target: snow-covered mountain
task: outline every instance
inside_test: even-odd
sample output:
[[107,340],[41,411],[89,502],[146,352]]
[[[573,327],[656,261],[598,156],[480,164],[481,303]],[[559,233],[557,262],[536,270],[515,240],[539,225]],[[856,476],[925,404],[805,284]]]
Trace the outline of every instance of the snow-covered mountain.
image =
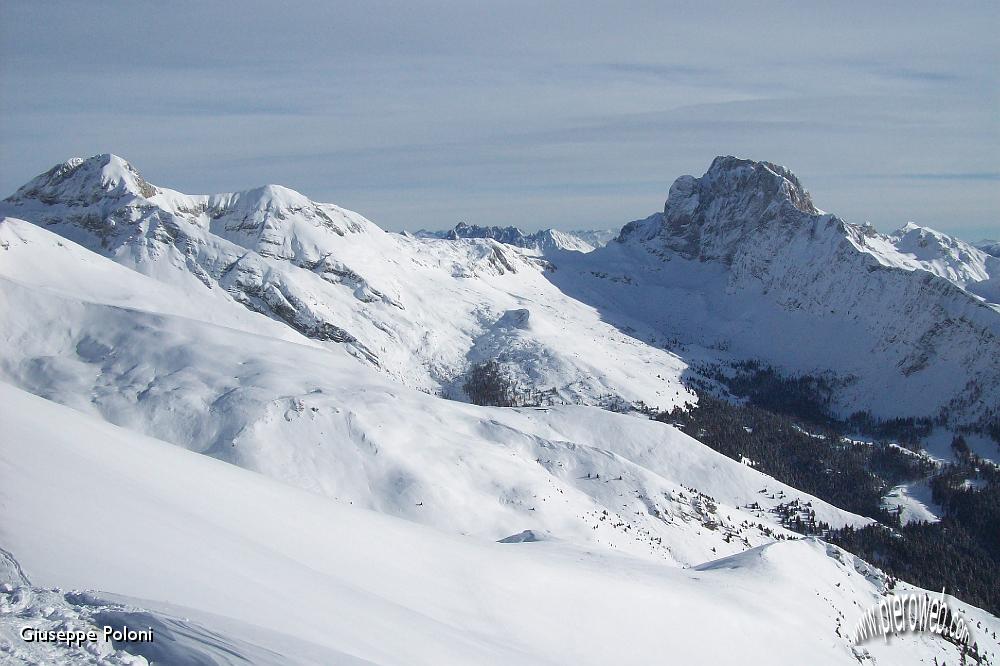
[[[857,250],[875,257],[881,265],[913,271],[921,270],[938,276],[992,303],[997,303],[995,288],[1000,270],[1000,262],[968,243],[911,222],[890,235],[879,234],[870,226],[851,225],[816,208],[795,175],[783,167],[769,163],[727,157],[716,159],[703,178],[683,177],[674,182],[663,214],[630,225],[622,232],[621,239],[635,237],[647,240],[655,236],[662,249],[670,250],[685,258],[720,262],[734,267],[734,271],[751,271],[765,264],[774,263],[772,255],[784,245],[794,242],[804,230],[809,240],[796,255],[783,258],[802,262],[821,257],[825,230],[833,229],[833,240],[839,242],[841,236]],[[831,270],[848,270],[854,267],[841,262],[828,265]]]
[[[526,233],[514,226],[503,227],[495,226],[486,227],[459,222],[453,229],[441,231],[418,230],[414,235],[421,238],[438,238],[454,240],[468,238],[492,239],[499,242],[543,254],[549,252],[561,250],[583,252],[591,252],[598,245],[588,242],[575,232],[565,232],[553,229],[547,229],[532,233]],[[603,232],[582,232],[592,234],[597,238]]]
[[976,248],[994,257],[1000,257],[1000,241],[990,240],[985,239],[975,244]]
[[884,416],[944,416],[959,421],[974,421],[1000,402],[1000,308],[983,300],[996,300],[996,262],[967,244],[911,225],[890,237],[819,211],[792,172],[773,164],[727,157],[716,159],[703,177],[681,176],[672,186],[663,212],[626,225],[617,241],[580,258],[564,257],[552,278],[563,290],[600,308],[606,320],[634,330],[639,338],[656,333],[716,348],[738,357],[760,359],[793,373],[814,373],[835,377],[840,385],[834,397],[843,414],[862,408]]
[[[4,201],[0,226],[0,477],[0,654],[23,660],[133,660],[120,646],[25,654],[15,632],[26,621],[54,626],[132,620],[157,626],[168,639],[150,659],[271,663],[650,663],[664,658],[663,626],[678,628],[670,659],[691,662],[896,663],[958,659],[953,645],[918,635],[859,647],[850,645],[850,625],[889,588],[883,573],[839,549],[787,532],[773,510],[796,499],[832,526],[869,523],[711,450],[671,425],[599,408],[640,401],[666,409],[698,398],[683,386],[697,363],[758,357],[790,369],[850,374],[838,400],[885,414],[928,414],[960,393],[963,379],[980,382],[975,399],[951,406],[970,420],[996,392],[996,310],[965,289],[983,282],[962,258],[909,251],[904,241],[891,240],[817,211],[792,174],[774,165],[720,158],[702,179],[678,179],[663,213],[625,227],[618,241],[591,252],[534,253],[491,239],[424,239],[386,233],[360,215],[277,186],[221,195],[187,195],[150,184],[124,159],[106,155],[59,164]],[[527,384],[552,391],[552,407],[488,409],[435,395],[459,396],[468,364],[497,357]],[[956,603],[987,632],[1000,628],[996,617]],[[923,350],[927,359],[911,371],[897,362]],[[111,531],[95,527],[109,509],[117,519]],[[103,592],[75,593],[53,588],[94,588]],[[717,640],[718,627],[741,627]]]
[[358,358],[406,384],[425,391],[459,396],[468,364],[499,356],[525,384],[551,393],[557,402],[597,404],[611,397],[630,403],[639,400],[666,408],[692,398],[678,379],[688,365],[666,350],[636,344],[634,339],[604,321],[592,307],[563,295],[546,277],[553,265],[527,251],[488,239],[450,241],[416,238],[385,232],[358,214],[331,205],[316,203],[289,189],[274,185],[234,194],[191,196],[148,184],[130,164],[112,154],[62,163],[28,183],[0,206],[1,213],[31,221],[144,274],[196,293],[205,293],[221,302],[235,302],[280,321],[313,340],[342,345]]
[[944,415],[955,422],[975,422],[1000,398],[1000,313],[985,301],[997,300],[996,260],[963,242],[911,225],[887,236],[819,211],[791,171],[765,162],[718,157],[703,178],[682,177],[673,184],[664,212],[626,226],[617,241],[590,253],[566,252],[544,256],[492,238],[425,239],[386,233],[363,217],[330,204],[319,204],[285,187],[269,186],[235,194],[192,196],[149,184],[124,159],[106,155],[64,163],[37,177],[4,202],[2,213],[34,222],[147,275],[267,314],[313,339],[345,346],[352,354],[412,387],[458,397],[469,363],[499,357],[525,385],[550,393],[556,401],[587,404],[643,402],[664,409],[695,398],[683,385],[694,363],[756,358],[792,373],[815,373],[835,378],[835,408],[845,414],[863,408],[883,417]]
[[[991,303],[1000,303],[1000,259],[966,242],[911,222],[888,236],[875,236],[888,241],[891,246],[873,250],[893,265],[913,270],[920,269],[944,278]],[[870,241],[869,248],[876,243]]]
[[997,305],[997,260],[965,243],[912,224],[889,236],[821,212],[790,170],[765,162],[718,157],[703,178],[681,177],[672,185],[664,212],[625,226],[617,241],[590,253],[566,252],[544,256],[492,238],[423,239],[386,233],[362,216],[275,185],[233,194],[192,196],[149,184],[124,159],[106,155],[61,164],[22,187],[0,207],[4,214],[30,220],[147,275],[267,314],[313,339],[345,346],[352,354],[412,387],[459,397],[469,363],[499,357],[525,385],[550,393],[556,401],[585,404],[640,401],[663,409],[694,399],[682,383],[697,362],[749,358],[761,360],[792,373],[814,373],[834,378],[836,410],[846,413],[865,408],[882,417],[945,416],[955,422],[975,422],[1000,400],[1000,316]]
[[606,245],[617,237],[620,232],[620,228],[614,229],[582,230],[571,230],[566,233],[577,237],[595,248],[602,247]]

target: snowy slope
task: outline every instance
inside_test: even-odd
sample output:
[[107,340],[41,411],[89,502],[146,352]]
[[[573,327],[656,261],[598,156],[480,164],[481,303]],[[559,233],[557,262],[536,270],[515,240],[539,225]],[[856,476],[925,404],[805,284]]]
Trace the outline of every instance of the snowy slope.
[[[586,407],[565,406],[548,409],[489,409],[441,399],[398,385],[335,346],[325,347],[305,338],[289,341],[281,325],[202,291],[189,293],[178,312],[155,304],[171,303],[176,292],[27,222],[7,219],[0,224],[0,289],[0,377],[30,392],[131,429],[336,499],[444,529],[495,540],[530,529],[548,537],[609,548],[679,564],[692,564],[769,541],[768,531],[785,534],[768,509],[796,498],[813,504],[817,518],[836,525],[868,522],[795,490],[711,450],[666,424]],[[34,265],[59,266],[59,271],[30,271]],[[763,511],[738,508],[758,502]]]
[[614,229],[578,230],[569,231],[568,233],[581,239],[595,248],[602,247],[606,245],[617,237],[620,232],[620,228]]
[[[954,646],[922,634],[853,648],[846,637],[853,622],[885,590],[885,579],[876,569],[816,540],[781,542],[685,570],[556,542],[501,544],[451,535],[325,499],[113,426],[0,383],[0,400],[6,439],[0,458],[4,478],[0,536],[25,575],[12,576],[0,596],[0,655],[15,663],[39,658],[87,664],[93,656],[39,645],[37,652],[8,638],[21,621],[71,627],[124,621],[155,628],[160,659],[216,663],[372,664],[557,664],[740,663],[852,664],[869,657],[884,665],[958,661]],[[987,633],[1000,628],[998,619],[954,601],[978,630],[981,647],[996,653],[998,645]],[[106,663],[126,663],[127,653],[119,649]],[[69,594],[52,588],[105,590]],[[134,654],[151,647],[129,647]]]
[[877,241],[869,241],[865,247],[889,264],[910,270],[923,270],[946,279],[969,292],[980,296],[990,303],[1000,303],[1000,259],[968,243],[928,228],[909,223],[889,236],[874,236],[880,240],[888,241],[889,246],[873,249]]
[[460,397],[464,374],[471,363],[497,356],[527,385],[552,392],[556,401],[597,405],[610,396],[667,408],[693,399],[678,380],[688,365],[669,352],[641,344],[605,322],[595,308],[565,296],[545,278],[552,265],[517,248],[490,240],[426,240],[385,232],[361,216],[332,205],[315,203],[293,191],[275,185],[235,194],[190,196],[148,184],[130,164],[111,154],[61,164],[27,184],[0,207],[4,213],[36,223],[143,274],[193,293],[209,294],[221,304],[237,302],[328,345],[339,345],[396,380],[421,390]]
[[942,508],[933,501],[933,494],[926,479],[894,487],[883,499],[883,507],[889,510],[899,511],[900,519],[903,525],[913,522],[924,522],[935,523],[940,521],[940,516],[943,512]]

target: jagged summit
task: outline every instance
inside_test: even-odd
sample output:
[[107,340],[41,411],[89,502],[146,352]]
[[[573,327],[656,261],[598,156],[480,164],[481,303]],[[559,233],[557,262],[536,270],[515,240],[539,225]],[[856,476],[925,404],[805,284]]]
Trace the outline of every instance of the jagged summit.
[[106,153],[85,159],[76,157],[54,167],[28,182],[5,201],[12,202],[36,200],[46,204],[60,204],[72,206],[83,206],[92,205],[106,198],[117,199],[128,196],[150,198],[158,193],[158,189],[149,184],[133,166],[124,159],[114,154]]
[[[814,206],[810,196],[801,184],[798,178],[786,167],[765,161],[756,161],[729,156],[720,156],[715,158],[705,175],[698,181],[700,195],[724,196],[739,192],[753,193],[759,204],[766,205],[787,201],[799,211],[810,214],[820,214],[819,210]],[[669,198],[665,213],[669,209]]]
[[812,272],[836,273],[857,260],[871,270],[882,267],[928,272],[994,304],[1000,299],[996,259],[973,245],[910,221],[892,234],[880,234],[871,224],[853,225],[818,209],[797,177],[787,168],[773,163],[726,156],[715,158],[703,177],[682,176],[672,184],[663,212],[625,226],[619,240],[625,243],[637,243],[656,254],[675,255],[701,261],[719,261],[733,269],[732,280],[752,278],[747,284],[767,285],[771,289],[771,280],[779,280],[784,291],[793,282],[801,289],[821,279]]
[[[701,261],[719,261],[733,269],[733,279],[751,277],[754,284],[767,284],[779,274],[803,288],[817,266],[827,273],[836,272],[857,259],[871,270],[884,267],[923,271],[938,276],[994,304],[1000,299],[997,283],[998,268],[994,257],[968,243],[910,221],[892,234],[880,234],[871,224],[853,225],[818,209],[797,177],[788,169],[775,163],[728,157],[716,157],[703,177],[682,176],[672,184],[663,212],[626,225],[619,239],[622,243],[637,243],[655,254],[674,255]],[[793,266],[800,273],[793,279],[787,276]]]
[[490,238],[504,243],[521,246],[525,242],[528,235],[519,228],[515,226],[500,227],[496,226],[485,227],[477,225],[470,225],[465,222],[459,222],[454,228],[446,232],[445,237],[452,240],[462,238]]
[[690,257],[704,260],[721,259],[729,262],[743,241],[757,235],[766,228],[776,226],[791,229],[811,223],[814,218],[823,214],[814,204],[796,176],[787,168],[769,162],[722,156],[715,158],[703,177],[683,176],[675,180],[670,189],[663,213],[626,225],[620,237],[621,241],[636,240],[645,241],[657,238],[669,249]]
[[668,220],[680,222],[691,212],[709,213],[717,213],[724,208],[738,206],[744,218],[755,220],[779,215],[783,206],[789,205],[800,212],[812,215],[821,214],[796,176],[788,168],[765,161],[756,161],[728,156],[715,157],[708,170],[700,179],[685,175],[677,179],[671,189],[663,212]]

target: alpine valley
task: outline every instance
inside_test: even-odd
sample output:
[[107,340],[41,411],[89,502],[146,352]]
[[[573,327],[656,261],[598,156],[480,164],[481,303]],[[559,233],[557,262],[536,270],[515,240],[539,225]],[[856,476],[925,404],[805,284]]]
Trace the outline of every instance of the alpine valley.
[[[147,182],[128,161],[108,154],[57,164],[0,203],[0,660],[20,663],[607,664],[738,663],[877,664],[998,663],[995,523],[983,512],[965,511],[1000,485],[1000,257],[914,223],[887,235],[822,212],[790,170],[772,163],[718,156],[702,177],[682,176],[671,185],[665,208],[614,233],[458,226],[448,232],[393,233],[350,211],[275,185],[228,194],[188,195]],[[927,632],[854,644],[853,623],[889,593],[940,592],[941,581],[974,635],[971,652]],[[104,624],[155,629],[153,643],[26,644],[18,634],[24,624],[56,630]],[[965,551],[925,550],[923,568],[869,545],[877,537],[938,546],[917,528],[970,538]]]

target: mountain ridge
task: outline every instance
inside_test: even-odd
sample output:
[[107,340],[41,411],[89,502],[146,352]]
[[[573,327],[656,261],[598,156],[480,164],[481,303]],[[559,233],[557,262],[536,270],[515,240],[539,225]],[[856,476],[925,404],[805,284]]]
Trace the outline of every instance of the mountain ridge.
[[[672,184],[663,212],[624,226],[616,241],[589,253],[564,252],[546,257],[496,239],[456,238],[446,244],[385,232],[358,214],[275,185],[225,195],[186,195],[147,183],[129,163],[110,154],[58,164],[3,201],[2,213],[33,221],[150,276],[208,289],[286,324],[310,338],[346,346],[356,357],[415,387],[461,398],[462,373],[468,365],[497,355],[524,385],[552,392],[562,401],[598,404],[609,395],[666,409],[690,397],[682,377],[704,358],[759,358],[791,373],[834,372],[845,386],[833,407],[843,413],[866,408],[881,416],[942,416],[967,425],[995,417],[987,406],[1000,391],[998,306],[987,303],[997,294],[996,261],[968,244],[913,225],[888,236],[819,210],[796,176],[783,166],[732,157],[717,157],[703,177],[682,176]],[[529,310],[531,327],[512,328],[502,325],[508,312]],[[561,325],[585,333],[572,353],[556,331]],[[888,377],[903,398],[893,405],[874,385]],[[640,368],[653,359],[668,372],[656,384]],[[587,361],[595,352],[617,360],[625,372]],[[878,366],[870,368],[851,356],[858,349],[867,349]],[[431,345],[419,341],[441,327],[452,331]],[[446,307],[432,293],[468,294]],[[678,261],[702,266],[680,274]]]
[[[413,234],[420,238],[436,238],[454,240],[469,238],[492,239],[505,244],[530,250],[543,254],[547,252],[564,250],[583,252],[590,252],[597,247],[596,243],[605,244],[610,238],[601,243],[604,238],[601,231],[566,232],[554,229],[545,229],[532,233],[526,233],[516,226],[493,226],[485,227],[459,222],[453,229],[442,231],[419,230]],[[587,235],[594,243],[583,238],[582,235]]]
[[[206,289],[220,299],[236,301],[251,310],[283,322],[307,337],[344,346],[355,356],[408,385],[432,392],[462,396],[462,376],[469,364],[501,352],[524,383],[557,392],[559,401],[595,404],[608,395],[622,395],[626,402],[644,400],[670,406],[689,394],[677,380],[643,376],[651,357],[676,379],[684,368],[668,351],[636,348],[627,337],[598,322],[592,310],[561,296],[544,277],[552,265],[529,252],[489,239],[466,239],[444,243],[387,233],[356,213],[328,204],[315,203],[286,188],[272,187],[231,194],[191,196],[160,187],[149,200],[139,193],[88,200],[84,206],[60,179],[58,188],[39,200],[35,184],[4,200],[0,213],[29,220],[142,273],[193,290]],[[536,303],[530,329],[510,329],[502,324],[506,312],[521,309],[529,300]],[[596,351],[606,357],[600,373],[593,372],[586,349],[595,338],[602,340]],[[576,344],[556,340],[567,319],[582,334]],[[99,167],[106,159],[100,155],[90,163]]]

